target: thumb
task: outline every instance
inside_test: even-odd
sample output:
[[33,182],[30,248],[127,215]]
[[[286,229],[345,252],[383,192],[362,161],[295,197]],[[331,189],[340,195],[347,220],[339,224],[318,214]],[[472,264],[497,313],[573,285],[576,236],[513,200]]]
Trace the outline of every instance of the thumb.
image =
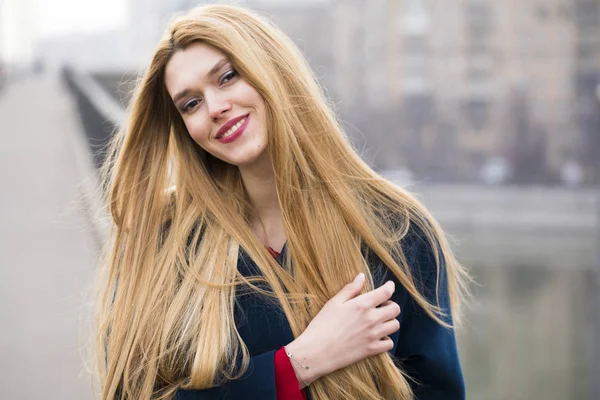
[[346,302],[355,297],[359,294],[363,287],[365,280],[365,274],[361,272],[361,273],[357,275],[353,282],[344,286],[338,294],[339,298],[342,302]]

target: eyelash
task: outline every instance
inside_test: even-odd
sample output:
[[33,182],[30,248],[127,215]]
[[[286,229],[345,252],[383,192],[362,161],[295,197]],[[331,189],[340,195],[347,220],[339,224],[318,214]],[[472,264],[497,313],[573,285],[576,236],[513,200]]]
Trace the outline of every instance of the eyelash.
[[[230,81],[236,77],[238,76],[238,72],[234,69],[232,69],[223,74],[219,82],[221,85]],[[227,82],[223,82],[223,80],[228,76],[230,76],[228,81]]]
[[[222,85],[228,83],[240,74],[234,69],[232,69],[223,74],[219,80],[219,84]],[[188,113],[195,107],[196,103],[201,101],[201,99],[193,99],[184,104],[181,110],[184,115]],[[227,79],[227,81],[223,80]]]

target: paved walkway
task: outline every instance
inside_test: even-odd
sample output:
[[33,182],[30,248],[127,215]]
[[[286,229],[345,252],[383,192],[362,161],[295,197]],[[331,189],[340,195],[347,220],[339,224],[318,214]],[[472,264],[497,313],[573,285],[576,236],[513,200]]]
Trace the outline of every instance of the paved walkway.
[[97,243],[89,230],[81,199],[81,183],[91,171],[84,140],[74,104],[56,75],[47,75],[23,78],[5,88],[0,94],[0,181],[2,185],[0,200],[0,398],[13,400],[50,399],[92,399],[91,380],[85,370],[86,352],[83,335],[89,328],[84,322],[90,303],[90,288],[96,267]]

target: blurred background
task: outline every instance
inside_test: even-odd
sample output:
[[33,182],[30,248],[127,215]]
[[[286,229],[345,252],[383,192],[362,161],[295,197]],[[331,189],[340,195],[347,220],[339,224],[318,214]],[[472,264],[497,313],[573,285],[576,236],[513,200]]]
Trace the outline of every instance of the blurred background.
[[[600,399],[600,4],[600,0],[262,0],[236,2],[259,10],[276,22],[301,47],[359,152],[378,172],[419,194],[448,233],[459,257],[469,268],[477,283],[464,326],[459,330],[459,342],[469,399]],[[170,17],[200,2],[185,0],[0,0],[0,176],[3,184],[0,207],[0,398],[92,399],[90,380],[85,368],[86,320],[91,302],[90,287],[107,227],[96,218],[100,208],[95,171],[102,159],[101,149],[113,129],[123,121],[134,79],[143,71]]]

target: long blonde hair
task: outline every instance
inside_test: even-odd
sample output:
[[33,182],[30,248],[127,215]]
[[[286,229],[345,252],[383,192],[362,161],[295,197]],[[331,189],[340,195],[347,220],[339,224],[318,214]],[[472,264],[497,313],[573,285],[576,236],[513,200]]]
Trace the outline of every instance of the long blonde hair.
[[[399,242],[413,223],[425,234],[434,251],[438,265],[441,256],[445,259],[452,312],[456,322],[468,277],[454,257],[439,226],[422,205],[406,191],[381,178],[361,160],[343,132],[305,60],[291,40],[270,23],[249,10],[234,6],[215,5],[201,7],[174,21],[159,44],[149,68],[139,82],[129,109],[129,121],[115,136],[105,168],[108,207],[114,223],[105,255],[98,305],[96,346],[97,364],[103,399],[113,399],[117,393],[132,399],[171,399],[178,388],[209,388],[240,376],[249,365],[249,353],[236,328],[233,315],[236,286],[242,284],[281,304],[295,337],[299,335],[330,298],[362,271],[369,277],[367,290],[374,284],[362,250],[364,244],[385,263],[414,299],[435,320],[447,327],[442,311],[435,302],[429,302],[418,289]],[[269,152],[272,159],[282,217],[288,243],[284,269],[277,264],[247,225],[251,211],[238,169],[205,153],[190,137],[167,92],[164,80],[165,67],[173,53],[201,40],[226,54],[241,75],[265,98]],[[413,399],[408,381],[387,352],[359,362],[317,380],[309,387],[314,399]],[[256,263],[263,276],[246,279],[237,271],[237,258],[242,247]],[[267,282],[271,290],[259,289],[256,282]]]

